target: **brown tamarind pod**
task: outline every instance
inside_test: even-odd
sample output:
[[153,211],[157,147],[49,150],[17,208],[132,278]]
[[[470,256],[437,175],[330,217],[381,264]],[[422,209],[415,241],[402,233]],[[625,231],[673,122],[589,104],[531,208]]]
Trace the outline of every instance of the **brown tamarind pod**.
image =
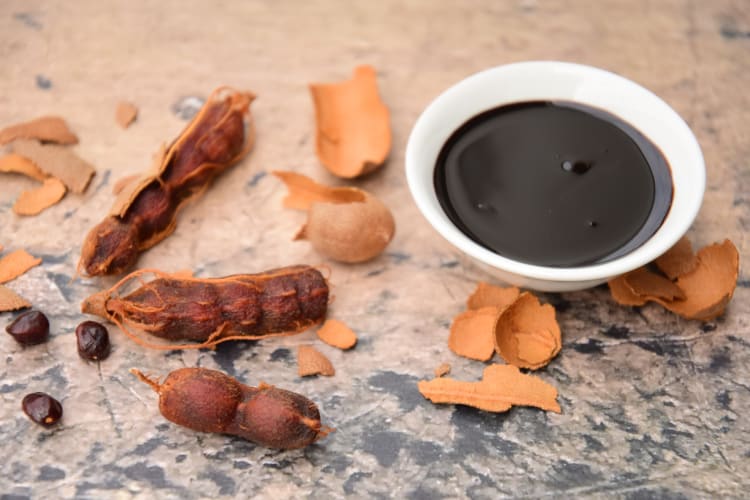
[[[328,283],[318,269],[304,265],[296,265],[254,274],[241,274],[220,278],[206,279],[187,277],[183,274],[169,274],[153,270],[140,270],[132,273],[111,288],[95,294],[82,301],[82,312],[97,315],[116,324],[135,341],[144,346],[162,349],[176,349],[212,347],[227,340],[254,339],[297,333],[325,320],[329,295]],[[141,338],[132,331],[137,330],[168,341],[184,340],[198,342],[190,344],[152,344]],[[126,294],[120,294],[132,283],[141,283],[140,287]],[[153,274],[156,278],[146,283],[140,278],[145,274]]]
[[213,92],[197,115],[175,141],[156,155],[154,169],[132,182],[121,191],[107,217],[91,230],[84,241],[78,271],[91,276],[119,274],[133,265],[141,252],[155,245],[173,232],[176,226],[176,215],[185,202],[200,195],[217,176],[248,153],[254,141],[254,134],[248,108],[254,98],[253,94],[220,87]]
[[254,387],[247,386],[221,372],[203,368],[183,368],[170,372],[161,384],[132,368],[132,373],[149,385],[159,394],[159,408],[163,416],[176,424],[198,431],[235,435],[269,448],[286,449],[302,448],[326,436],[332,429],[321,425],[319,411],[314,402],[299,394],[264,384]]

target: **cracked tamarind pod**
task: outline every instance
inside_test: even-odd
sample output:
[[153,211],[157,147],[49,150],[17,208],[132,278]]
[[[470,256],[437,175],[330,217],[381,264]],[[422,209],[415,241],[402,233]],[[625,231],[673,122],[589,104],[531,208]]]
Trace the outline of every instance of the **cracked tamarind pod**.
[[78,270],[90,276],[110,275],[122,273],[133,265],[141,252],[155,245],[173,232],[176,226],[176,215],[184,203],[201,194],[217,176],[248,153],[254,141],[254,135],[248,107],[254,98],[253,94],[221,87],[213,92],[203,107],[182,133],[168,148],[157,153],[154,168],[121,191],[107,217],[89,232],[83,244]]

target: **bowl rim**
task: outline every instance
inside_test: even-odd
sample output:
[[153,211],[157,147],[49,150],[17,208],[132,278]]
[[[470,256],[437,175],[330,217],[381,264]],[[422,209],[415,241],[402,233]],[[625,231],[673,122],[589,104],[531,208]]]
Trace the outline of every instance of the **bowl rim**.
[[[456,248],[489,266],[523,277],[559,283],[608,279],[626,273],[652,261],[671,248],[687,231],[700,210],[705,189],[705,165],[700,145],[687,124],[673,108],[651,91],[633,81],[611,72],[591,66],[561,61],[542,60],[517,62],[486,69],[465,78],[439,94],[422,112],[412,128],[406,145],[405,166],[408,187],[420,211],[437,232]],[[572,87],[576,93],[590,83],[609,84],[615,88],[624,89],[641,102],[651,107],[646,113],[667,121],[675,143],[693,163],[686,166],[681,162],[674,165],[662,144],[642,130],[662,151],[672,171],[673,187],[673,201],[663,222],[654,234],[643,244],[618,258],[601,263],[574,267],[555,267],[530,264],[499,255],[475,242],[454,226],[438,204],[432,179],[439,147],[433,158],[424,158],[420,148],[425,141],[435,142],[434,135],[446,136],[440,141],[440,147],[454,131],[473,116],[506,103],[528,101],[530,98],[503,100],[492,99],[481,106],[477,91],[487,90],[491,93],[497,93],[494,87],[501,83],[530,77],[528,76],[580,78],[579,87]],[[577,94],[572,97],[560,97],[551,91],[547,100],[567,100],[595,106],[614,114],[640,130],[641,128],[612,108],[615,95],[609,101],[593,103]],[[462,103],[462,99],[471,100],[476,109],[470,112],[456,112],[456,105]],[[453,125],[447,127],[444,121],[436,123],[448,113],[457,114]],[[688,192],[679,202],[679,211],[675,209],[677,193]]]

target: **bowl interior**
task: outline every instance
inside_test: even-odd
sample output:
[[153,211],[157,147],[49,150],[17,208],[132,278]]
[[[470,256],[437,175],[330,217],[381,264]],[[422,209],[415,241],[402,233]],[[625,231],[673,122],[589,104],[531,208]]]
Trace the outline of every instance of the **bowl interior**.
[[[577,281],[603,279],[624,273],[651,261],[666,251],[686,232],[699,210],[705,186],[705,169],[700,148],[691,130],[674,110],[653,93],[631,81],[609,72],[588,66],[560,62],[537,61],[505,65],[480,72],[458,83],[436,98],[419,117],[409,138],[406,154],[406,170],[409,187],[420,210],[440,234],[462,251],[490,266],[537,279],[557,281]],[[669,212],[657,232],[640,247],[614,260],[586,266],[561,268],[525,264],[499,255],[473,241],[454,226],[442,209],[436,195],[433,180],[437,158],[443,145],[453,132],[474,116],[504,104],[537,100],[560,100],[577,102],[610,112],[638,129],[661,150],[671,169],[673,185],[673,199]]]

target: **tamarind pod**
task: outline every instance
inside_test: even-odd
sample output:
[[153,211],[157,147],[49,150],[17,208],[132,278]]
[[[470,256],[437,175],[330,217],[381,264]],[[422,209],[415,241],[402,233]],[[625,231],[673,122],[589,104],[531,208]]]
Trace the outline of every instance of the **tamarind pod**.
[[[271,270],[263,273],[234,275],[228,277],[203,279],[166,274],[159,271],[141,270],[132,273],[111,288],[88,297],[82,304],[82,312],[97,315],[118,325],[139,344],[148,345],[129,330],[133,328],[163,339],[201,341],[197,344],[159,345],[148,346],[169,349],[211,347],[221,342],[234,339],[256,339],[277,335],[287,335],[302,331],[322,321],[326,315],[329,293],[327,281],[317,269],[303,264]],[[142,283],[140,287],[125,295],[119,292],[135,281]],[[153,274],[157,278],[147,282],[140,281],[143,274]]]
[[248,153],[254,141],[254,134],[248,108],[254,98],[252,94],[220,88],[215,90],[192,121],[168,149],[160,151],[156,158],[155,169],[127,186],[118,196],[109,214],[88,233],[84,241],[78,267],[79,271],[91,276],[119,274],[133,265],[141,252],[155,245],[174,231],[178,210],[189,200],[200,195],[217,176]]
[[159,394],[159,409],[163,416],[176,424],[198,431],[235,435],[269,448],[286,449],[302,448],[327,435],[332,429],[321,425],[319,410],[314,402],[299,394],[262,383],[257,387],[250,387],[219,371],[202,368],[183,368],[170,372],[161,384],[134,369],[130,371]]

